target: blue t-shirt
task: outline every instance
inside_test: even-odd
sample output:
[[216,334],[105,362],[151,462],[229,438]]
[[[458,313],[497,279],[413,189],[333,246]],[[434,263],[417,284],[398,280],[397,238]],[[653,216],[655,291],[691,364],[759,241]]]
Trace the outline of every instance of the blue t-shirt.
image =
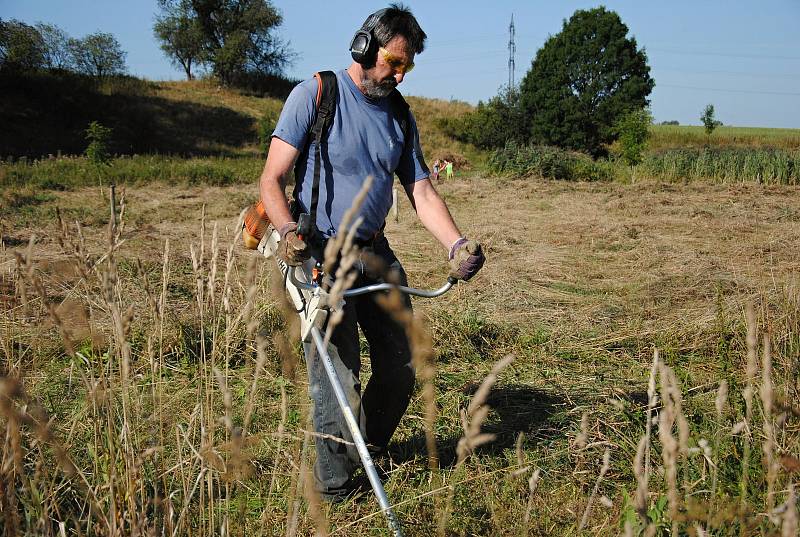
[[[316,224],[323,237],[336,235],[342,218],[368,175],[373,177],[373,182],[359,214],[364,220],[356,235],[363,239],[371,237],[381,228],[391,207],[393,176],[395,172],[403,185],[427,178],[430,173],[424,161],[415,120],[411,113],[409,134],[414,140],[405,144],[400,124],[394,116],[389,98],[375,100],[367,98],[358,88],[345,69],[336,73],[338,84],[338,99],[333,123],[322,145],[321,171]],[[299,149],[296,180],[299,186],[298,200],[306,210],[310,207],[313,182],[315,144],[311,132],[316,116],[317,79],[313,78],[301,83],[293,89],[284,106],[273,135]]]

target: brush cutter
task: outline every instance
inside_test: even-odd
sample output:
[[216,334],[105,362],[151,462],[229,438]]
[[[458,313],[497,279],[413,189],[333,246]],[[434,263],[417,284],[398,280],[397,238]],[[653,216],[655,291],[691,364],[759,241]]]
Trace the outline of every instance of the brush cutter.
[[[306,343],[313,343],[331,384],[368,478],[382,511],[386,517],[390,528],[397,537],[403,535],[400,523],[392,509],[360,430],[357,419],[347,400],[344,390],[337,376],[334,365],[325,345],[325,337],[323,332],[328,315],[344,307],[344,300],[338,300],[335,304],[330,295],[319,283],[322,279],[312,258],[299,267],[289,266],[275,255],[280,241],[279,233],[271,226],[258,245],[258,250],[266,257],[274,257],[284,278],[285,286],[290,299],[300,317],[301,324],[300,329],[302,341]],[[396,289],[405,294],[429,298],[437,297],[445,293],[458,281],[450,276],[447,282],[437,290],[425,290],[385,283],[376,284],[350,289],[344,292],[344,298],[376,292]]]

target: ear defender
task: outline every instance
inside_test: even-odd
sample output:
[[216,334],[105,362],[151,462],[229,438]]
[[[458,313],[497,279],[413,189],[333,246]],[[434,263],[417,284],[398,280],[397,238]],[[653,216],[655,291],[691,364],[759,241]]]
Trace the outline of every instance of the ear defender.
[[350,45],[350,52],[353,60],[362,65],[369,65],[373,63],[377,52],[377,45],[372,32],[375,27],[387,10],[387,7],[372,14],[367,18],[362,26],[355,34]]

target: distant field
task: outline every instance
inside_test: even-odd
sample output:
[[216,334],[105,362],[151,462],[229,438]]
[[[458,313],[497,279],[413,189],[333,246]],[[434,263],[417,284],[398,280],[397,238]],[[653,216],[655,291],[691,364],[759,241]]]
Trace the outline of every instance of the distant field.
[[719,146],[775,147],[789,149],[800,149],[800,129],[787,129],[725,126],[716,128],[711,136],[706,136],[704,128],[697,126],[653,125],[651,129],[652,136],[650,144],[650,149],[656,149],[680,147],[702,147],[708,145]]

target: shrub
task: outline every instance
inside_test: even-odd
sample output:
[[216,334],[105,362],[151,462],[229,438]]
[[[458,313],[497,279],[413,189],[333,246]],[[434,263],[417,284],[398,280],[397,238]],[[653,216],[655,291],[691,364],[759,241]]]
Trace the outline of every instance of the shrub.
[[575,181],[605,181],[612,180],[614,176],[612,164],[594,161],[588,155],[572,152],[549,146],[521,145],[514,142],[509,142],[501,149],[495,150],[489,158],[488,166],[491,172],[502,175],[526,176],[535,175],[548,179]]
[[259,143],[259,147],[263,153],[267,152],[269,147],[272,133],[274,131],[278,118],[274,112],[268,111],[259,118],[257,125],[257,131]]
[[436,122],[437,126],[447,134],[460,141],[470,143],[481,149],[492,149],[504,147],[509,141],[524,142],[527,129],[524,115],[520,107],[519,98],[519,92],[513,88],[506,88],[486,103],[479,102],[475,110],[460,117],[441,117]]
[[85,151],[85,155],[90,162],[96,165],[108,165],[110,162],[110,155],[108,149],[112,133],[112,129],[104,126],[96,121],[92,121],[85,131],[86,138],[89,143]]
[[641,109],[632,111],[624,115],[619,121],[616,126],[616,130],[618,135],[619,151],[619,155],[625,163],[631,166],[638,164],[642,160],[649,136],[649,128],[652,122],[652,116],[648,109]]

